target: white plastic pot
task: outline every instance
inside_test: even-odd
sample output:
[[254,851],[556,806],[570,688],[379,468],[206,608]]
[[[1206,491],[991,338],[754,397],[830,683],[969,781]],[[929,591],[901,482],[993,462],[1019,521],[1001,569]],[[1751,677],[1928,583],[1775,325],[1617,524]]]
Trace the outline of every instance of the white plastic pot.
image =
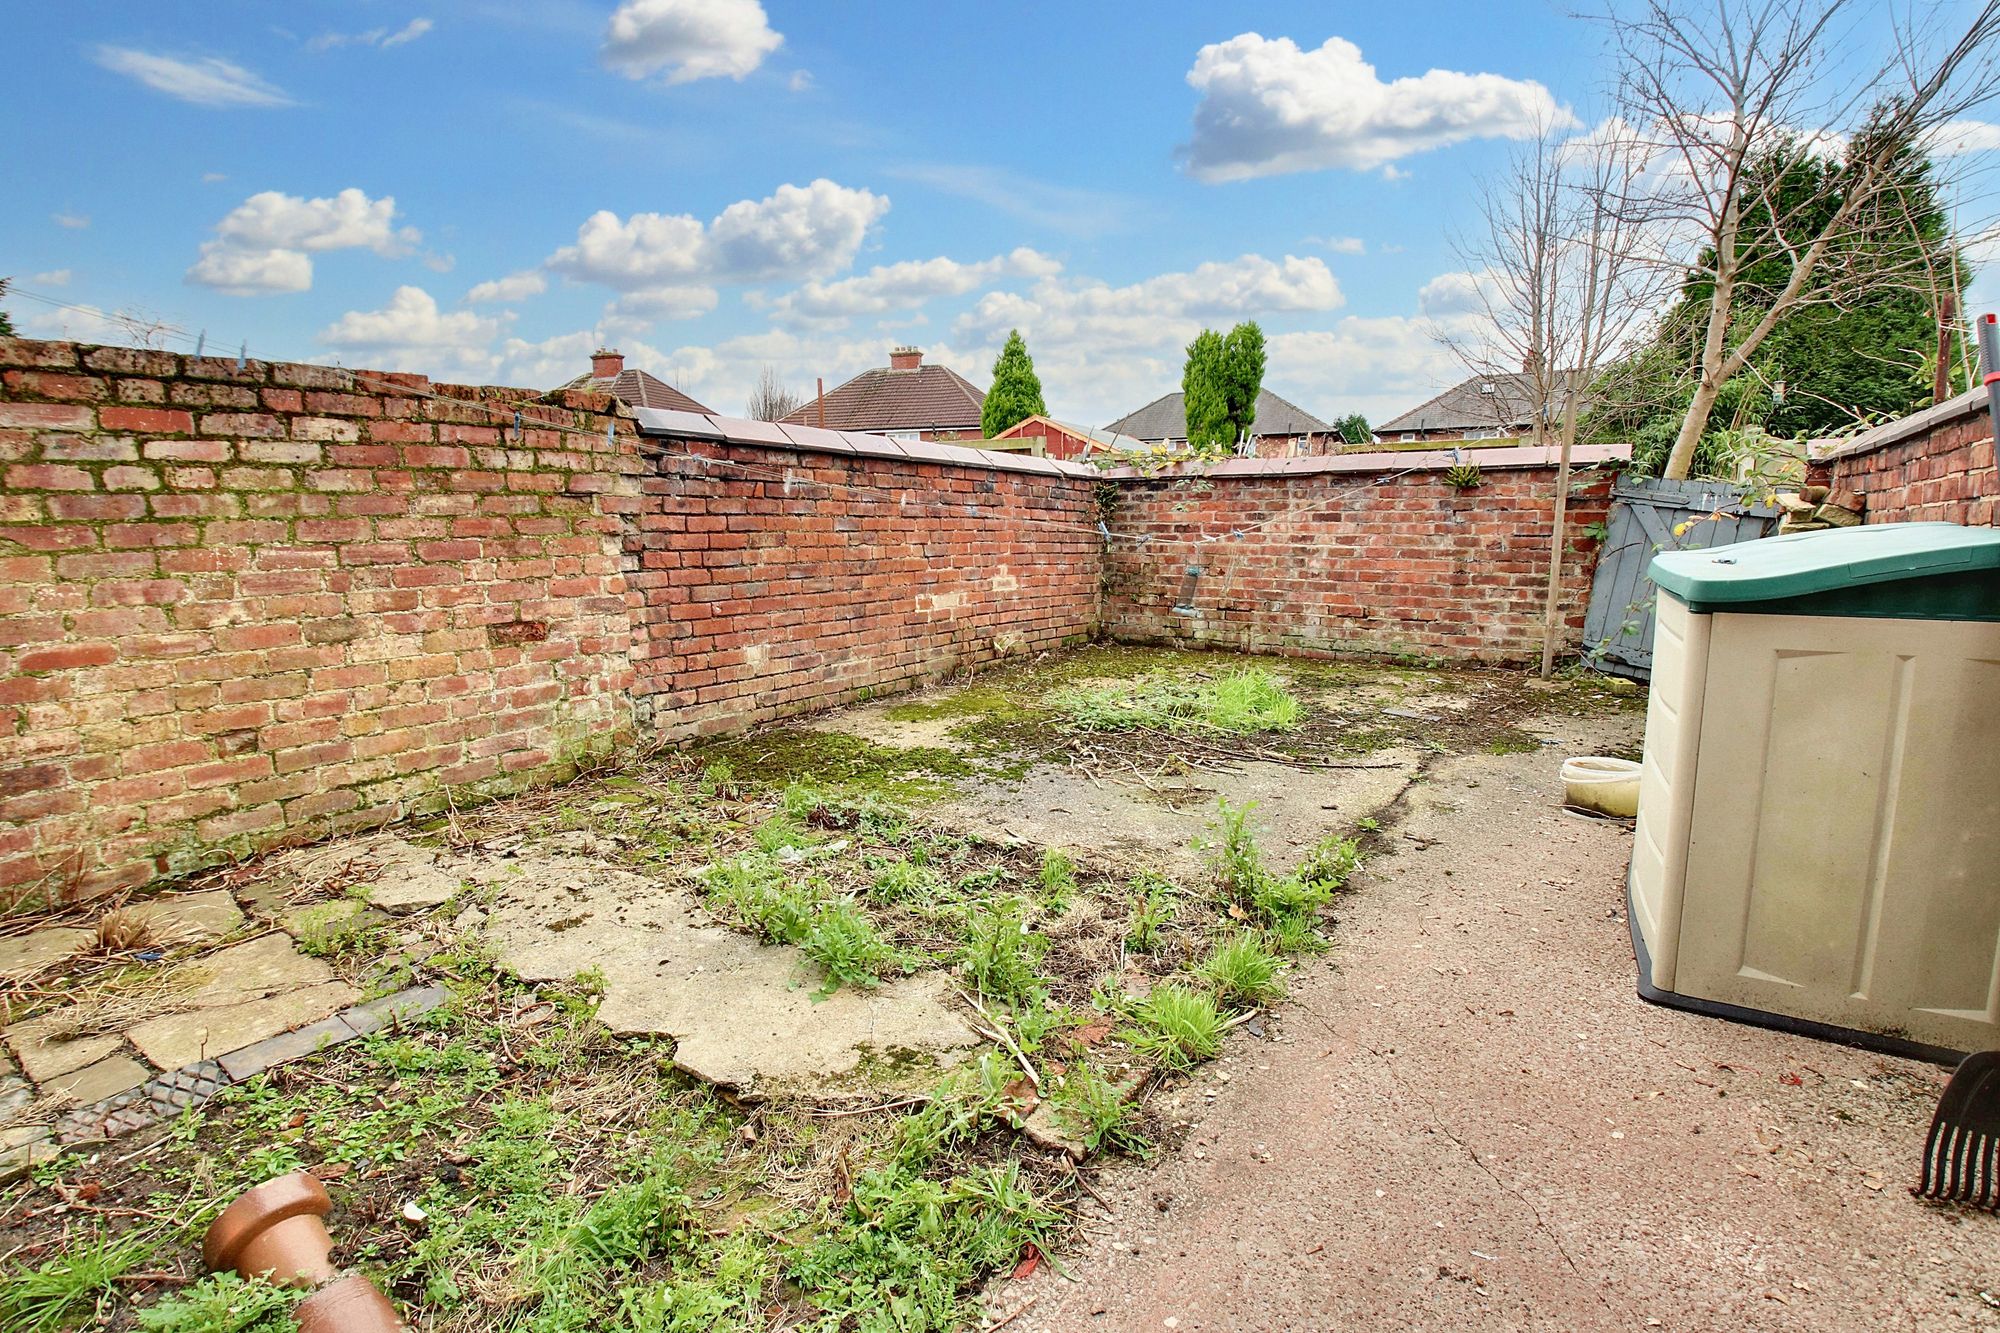
[[1641,767],[1638,763],[1606,756],[1584,756],[1564,760],[1560,771],[1569,805],[1619,817],[1636,817],[1638,805]]

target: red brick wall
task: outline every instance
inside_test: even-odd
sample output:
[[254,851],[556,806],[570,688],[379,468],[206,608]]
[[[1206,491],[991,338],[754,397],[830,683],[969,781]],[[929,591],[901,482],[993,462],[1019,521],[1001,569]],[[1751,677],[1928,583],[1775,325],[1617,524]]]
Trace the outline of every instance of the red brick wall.
[[[1556,473],[1548,467],[1487,470],[1478,489],[1456,492],[1435,468],[1398,477],[1391,473],[1304,472],[1288,475],[1199,476],[1120,480],[1107,565],[1106,632],[1133,641],[1201,643],[1283,653],[1390,652],[1496,662],[1520,662],[1538,656]],[[1578,472],[1569,510],[1569,544],[1585,553],[1567,556],[1563,606],[1573,636],[1580,633],[1594,548],[1582,530],[1607,514],[1610,485],[1605,473]]]
[[638,727],[665,736],[748,726],[1091,632],[1102,554],[1089,480],[961,466],[637,439],[628,412],[605,439],[609,397],[559,392],[515,410],[533,391],[432,385],[422,377],[42,342],[0,339],[0,906],[39,887],[74,895],[179,872],[226,855],[386,820],[441,804],[446,787],[473,797],[563,775],[580,755]]
[[637,650],[638,694],[662,735],[723,730],[899,689],[1018,652],[1045,650],[1092,636],[1097,620],[1102,548],[1091,480],[973,467],[675,441],[654,451],[634,534],[627,540],[637,564],[630,581],[643,597],[643,643]]
[[1902,521],[1940,521],[1987,526],[1995,522],[1995,497],[2000,491],[1985,391],[1981,389],[1842,443],[1815,470],[1816,476],[1838,489],[1859,492],[1864,499],[1867,523]]
[[630,727],[631,633],[617,510],[638,494],[629,419],[615,447],[606,445],[594,395],[528,409],[521,437],[476,394],[405,376],[120,349],[0,339],[0,834],[0,886],[81,892],[139,881],[273,841],[383,820],[439,801],[440,788],[504,789]]

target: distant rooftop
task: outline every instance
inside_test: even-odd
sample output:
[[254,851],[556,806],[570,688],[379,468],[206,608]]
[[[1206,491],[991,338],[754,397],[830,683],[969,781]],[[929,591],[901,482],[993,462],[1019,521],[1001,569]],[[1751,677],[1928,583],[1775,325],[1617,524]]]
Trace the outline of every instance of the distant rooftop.
[[1448,389],[1410,411],[1371,428],[1378,437],[1408,432],[1460,431],[1470,429],[1524,429],[1532,424],[1533,378],[1526,372],[1476,375]]
[[699,403],[690,396],[643,370],[625,367],[622,353],[612,349],[600,348],[593,355],[591,372],[566,383],[560,387],[608,393],[631,406],[708,413],[712,410]]
[[[1187,436],[1183,393],[1174,391],[1111,424],[1108,431],[1148,442],[1185,440]],[[1267,389],[1260,389],[1251,434],[1266,436],[1300,436],[1333,432],[1333,427]]]
[[[827,429],[883,432],[979,429],[985,392],[948,367],[923,363],[921,349],[900,346],[891,352],[889,366],[870,369],[825,394],[823,424]],[[815,397],[781,420],[789,424],[821,426],[821,401]]]

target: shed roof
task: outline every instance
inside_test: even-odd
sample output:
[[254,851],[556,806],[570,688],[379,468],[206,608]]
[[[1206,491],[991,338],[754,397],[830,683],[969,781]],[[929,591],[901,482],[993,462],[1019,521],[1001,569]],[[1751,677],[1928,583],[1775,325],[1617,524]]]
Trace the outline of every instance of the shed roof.
[[[1183,393],[1171,392],[1110,425],[1108,430],[1144,441],[1183,440],[1187,435]],[[1332,432],[1333,427],[1268,389],[1260,389],[1251,434],[1268,436],[1294,436]]]
[[1085,426],[1038,414],[1026,418],[1020,423],[1001,432],[994,438],[1013,438],[1045,432],[1047,428],[1053,428],[1076,438],[1084,440],[1098,448],[1111,451],[1140,451],[1146,448],[1145,442],[1135,437],[1118,433],[1110,429]]

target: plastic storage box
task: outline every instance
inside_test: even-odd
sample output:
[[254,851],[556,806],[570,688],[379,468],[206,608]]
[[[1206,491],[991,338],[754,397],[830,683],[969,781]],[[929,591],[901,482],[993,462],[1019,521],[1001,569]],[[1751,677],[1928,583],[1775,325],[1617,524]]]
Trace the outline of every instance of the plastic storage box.
[[1656,557],[1650,573],[1661,590],[1629,894],[1641,993],[1652,1000],[1937,1059],[2000,1044],[2000,532],[1941,524],[1893,524],[1811,533]]

